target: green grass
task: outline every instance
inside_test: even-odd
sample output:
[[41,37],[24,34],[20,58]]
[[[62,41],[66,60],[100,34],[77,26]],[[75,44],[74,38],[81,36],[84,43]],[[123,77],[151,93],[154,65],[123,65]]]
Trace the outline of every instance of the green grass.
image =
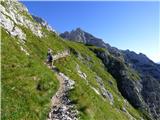
[[[36,53],[36,49],[35,47],[35,52],[31,53],[30,52],[30,56],[26,56],[24,52],[20,50],[20,48],[18,44],[17,43],[18,40],[11,37],[2,29],[2,62],[2,114],[3,112],[2,117],[3,120],[7,120],[28,119],[28,120],[33,119],[42,119],[46,118],[50,105],[50,99],[53,94],[57,91],[58,85],[58,81],[53,73],[43,64],[43,60],[39,58],[42,54],[40,51],[38,56]],[[38,84],[40,87],[41,85],[41,89],[37,89]],[[32,49],[29,50],[32,51]],[[38,46],[38,41],[37,44]]]
[[[82,44],[68,41],[64,41],[56,35],[54,33],[48,32],[44,29],[42,30],[46,33],[46,37],[40,38],[36,37],[32,32],[25,28],[19,25],[27,35],[27,40],[24,46],[21,43],[17,44],[18,40],[19,39],[11,37],[2,29],[2,94],[2,119],[13,119],[11,120],[24,119],[32,120],[39,119],[46,119],[47,114],[49,110],[50,104],[50,100],[51,96],[55,93],[58,87],[58,81],[53,73],[44,65],[44,61],[46,57],[46,53],[48,48],[53,49],[54,53],[60,52],[66,49],[71,49],[81,57],[79,57],[72,53],[70,57],[56,61],[55,64],[59,69],[76,82],[75,89],[70,92],[69,96],[71,100],[75,103],[77,107],[80,112],[80,118],[83,120],[111,120],[109,119],[118,120],[129,120],[126,114],[120,110],[123,106],[124,102],[124,99],[119,92],[117,87],[116,80],[107,72],[105,67],[101,60],[97,58],[95,54],[89,49],[89,47]],[[96,81],[96,76],[101,77],[103,81],[106,88],[113,94],[114,98],[114,106],[110,105],[108,100],[102,98],[102,96],[98,95],[92,90],[90,86],[100,90],[98,83]],[[87,74],[87,80],[89,81],[89,85],[86,84],[86,81],[79,76],[76,70],[76,65],[79,64],[81,71]],[[129,104],[127,108],[129,112],[131,112],[134,117],[138,119],[140,118],[140,114]],[[29,56],[26,56],[24,52],[20,50],[20,45],[24,47],[30,54]],[[111,81],[112,85],[110,83]]]
[[[79,116],[83,120],[129,120],[128,116],[123,112],[121,110],[124,104],[124,99],[118,90],[116,81],[109,72],[107,72],[106,68],[102,62],[90,49],[95,49],[103,52],[105,50],[102,48],[98,48],[94,46],[86,46],[82,44],[69,41],[65,41],[54,33],[48,31],[42,27],[43,32],[45,33],[45,37],[40,38],[36,36],[29,30],[22,26],[16,25],[23,30],[27,37],[26,43],[22,44],[16,37],[12,37],[2,28],[2,39],[1,43],[2,51],[1,50],[2,68],[1,84],[2,92],[2,114],[1,116],[2,120],[17,120],[21,119],[34,120],[45,120],[50,109],[50,100],[57,90],[59,86],[58,80],[55,75],[44,63],[46,55],[48,48],[52,49],[54,54],[69,49],[71,50],[71,54],[69,57],[61,59],[55,62],[55,64],[59,69],[60,71],[64,73],[68,76],[75,81],[75,89],[69,92],[69,96],[72,101],[77,107],[80,112]],[[114,105],[110,105],[109,101],[101,96],[95,93],[91,86],[95,88],[100,91],[99,85],[96,81],[96,76],[101,77],[104,83],[106,89],[110,91],[114,97]],[[141,113],[135,109],[128,103],[126,108],[135,118],[140,119]],[[78,63],[80,70],[86,74],[89,84],[87,84],[85,80],[78,75],[76,67]],[[30,55],[28,57],[22,50],[21,52],[20,45],[28,51]],[[27,17],[33,21],[28,14],[24,12],[23,15]],[[129,70],[130,74],[134,71]],[[5,5],[5,2],[0,3]],[[132,76],[137,78],[139,76]]]
[[[58,61],[54,62],[58,68],[72,79],[75,80],[75,89],[70,93],[70,97],[77,106],[79,111],[80,111],[80,118],[83,120],[112,120],[110,119],[117,120],[127,120],[129,119],[127,115],[123,112],[121,111],[121,107],[122,109],[124,103],[124,99],[118,91],[117,85],[115,80],[105,69],[105,68],[100,59],[97,58],[94,53],[90,51],[87,47],[82,44],[78,43],[70,42],[66,41],[67,45],[72,48],[79,53],[80,56],[84,56],[81,59],[77,57],[73,54],[69,57],[66,59],[62,59]],[[95,79],[96,75],[97,75],[103,79],[106,88],[113,94],[114,98],[114,106],[110,105],[108,100],[104,100],[101,96],[96,94],[90,87],[90,85],[98,89],[99,89],[99,87]],[[77,74],[76,67],[77,63],[80,67],[81,71],[83,71],[87,76],[87,80],[89,81],[89,85],[87,85],[85,80],[83,79]],[[140,119],[140,115],[129,103],[127,109],[127,110],[131,112],[135,118]],[[92,61],[87,61],[84,57],[88,57],[92,58]],[[112,85],[109,84],[109,81],[111,81]]]

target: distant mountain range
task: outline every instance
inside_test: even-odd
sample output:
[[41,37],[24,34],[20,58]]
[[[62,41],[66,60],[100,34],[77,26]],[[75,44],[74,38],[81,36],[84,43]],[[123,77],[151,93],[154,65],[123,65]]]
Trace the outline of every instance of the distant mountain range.
[[[84,43],[84,44],[88,45],[92,45],[103,48],[115,57],[115,58],[120,60],[120,61],[125,65],[120,67],[117,62],[113,63],[108,62],[110,61],[109,55],[104,52],[100,52],[94,51],[97,55],[100,59],[101,58],[104,63],[107,67],[109,72],[117,79],[119,80],[119,88],[123,96],[128,99],[129,102],[135,107],[146,108],[151,115],[156,119],[160,117],[160,66],[156,63],[155,63],[151,60],[145,55],[141,53],[140,54],[136,54],[135,52],[127,50],[120,50],[114,47],[112,47],[108,44],[103,41],[102,39],[95,37],[89,33],[79,28],[70,32],[67,31],[59,35],[62,37],[67,40]],[[116,74],[120,71],[124,71],[122,72],[127,73],[125,67],[129,67],[126,69],[131,69],[139,74],[140,78],[139,82],[134,82],[136,83],[129,81],[134,78],[128,78],[129,76],[124,74],[122,77],[120,72],[118,76]],[[114,70],[117,66],[118,70]],[[113,64],[118,64],[115,66],[111,64]],[[113,58],[112,61],[114,61]],[[136,90],[133,89],[138,89]]]

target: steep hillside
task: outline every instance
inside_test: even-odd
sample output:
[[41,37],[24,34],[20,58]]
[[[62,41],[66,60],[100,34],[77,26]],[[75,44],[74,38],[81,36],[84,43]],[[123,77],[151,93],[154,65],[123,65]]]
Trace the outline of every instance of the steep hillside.
[[102,39],[97,38],[79,28],[75,29],[77,30],[73,30],[70,32],[65,32],[59,35],[62,37],[67,40],[84,43],[84,44],[89,45],[94,45],[96,46],[104,49],[104,51],[99,51],[96,49],[91,49],[97,56],[99,58],[102,60],[108,72],[116,79],[119,90],[121,93],[134,107],[146,112],[153,119],[159,119],[160,117],[160,73],[160,66],[157,64],[153,62],[143,54],[142,53],[138,54],[128,50],[123,51],[111,46],[108,44],[104,43]]
[[[137,102],[141,104],[140,93],[137,94],[137,89],[134,85],[139,85],[140,77],[137,72],[127,66],[122,59],[116,57],[104,48],[99,48],[95,46],[90,46],[80,43],[70,41],[66,41],[57,35],[54,30],[48,29],[47,24],[44,25],[37,22],[28,12],[27,8],[17,1],[2,1],[0,6],[1,8],[0,24],[1,28],[1,44],[2,50],[1,54],[2,60],[2,81],[1,85],[2,91],[2,120],[7,120],[9,119],[14,120],[25,119],[29,120],[42,119],[50,119],[54,120],[55,116],[63,120],[69,120],[71,114],[64,113],[66,112],[71,113],[72,109],[70,109],[72,107],[77,110],[76,118],[83,120],[143,120],[152,119],[141,109],[134,108],[131,104],[133,104],[130,100],[130,96],[133,95],[133,99]],[[64,51],[69,51],[69,54],[62,58],[56,59],[54,62],[54,69],[48,67],[45,62],[48,48],[52,49],[55,56]],[[126,91],[133,91],[133,92],[126,93]],[[66,109],[70,104],[69,110]],[[74,84],[70,85],[69,81]],[[57,105],[55,101],[59,101]],[[66,107],[59,106],[61,104]],[[88,38],[93,38],[93,35]],[[71,90],[68,86],[71,86]],[[39,19],[41,23],[41,19]],[[124,91],[122,91],[123,87]]]
[[[1,27],[1,45],[2,49],[1,53],[2,63],[2,81],[1,85],[2,93],[2,119],[10,119],[14,120],[23,119],[45,119],[49,111],[50,103],[50,99],[57,90],[59,86],[59,83],[56,77],[47,67],[44,63],[46,56],[46,50],[50,47],[56,52],[64,49],[65,45],[63,46],[59,46],[64,43],[58,39],[55,34],[46,30],[33,20],[29,13],[28,13],[26,8],[21,4],[17,2],[10,1],[1,2]],[[39,29],[40,27],[39,33],[43,32],[44,36],[39,36],[34,29]],[[20,37],[23,35],[24,37]]]

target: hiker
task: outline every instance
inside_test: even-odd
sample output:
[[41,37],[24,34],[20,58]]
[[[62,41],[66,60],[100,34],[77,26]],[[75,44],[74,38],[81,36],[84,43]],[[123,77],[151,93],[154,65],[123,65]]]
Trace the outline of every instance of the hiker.
[[53,64],[53,60],[52,51],[49,47],[47,54],[47,62],[52,68]]

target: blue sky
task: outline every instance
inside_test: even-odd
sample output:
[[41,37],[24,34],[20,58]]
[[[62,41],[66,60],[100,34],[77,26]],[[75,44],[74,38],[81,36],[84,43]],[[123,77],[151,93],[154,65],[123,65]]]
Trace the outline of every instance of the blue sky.
[[38,16],[46,20],[56,31],[60,32],[69,31],[78,27],[79,27],[95,36],[103,39],[107,43],[118,48],[123,50],[128,49],[134,51],[138,53],[140,52],[145,54],[151,59],[156,62],[160,61],[160,39],[159,32],[160,27],[159,23],[160,11],[160,3],[156,2],[123,2],[117,2],[119,1],[113,2],[109,1],[103,2],[95,2],[97,1],[91,2],[84,1],[78,2],[74,1],[70,2],[61,1],[57,2],[51,1],[46,2],[42,1],[22,1],[27,7],[29,9],[30,13]]

